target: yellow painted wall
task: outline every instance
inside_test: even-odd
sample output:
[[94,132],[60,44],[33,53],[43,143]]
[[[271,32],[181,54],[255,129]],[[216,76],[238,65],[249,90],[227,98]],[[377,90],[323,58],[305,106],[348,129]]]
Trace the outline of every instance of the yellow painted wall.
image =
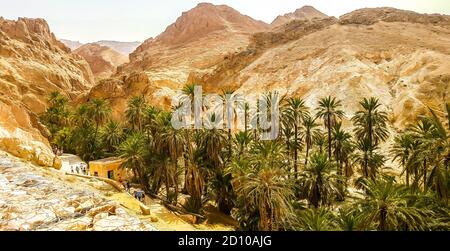
[[90,174],[91,176],[95,176],[96,171],[97,172],[99,177],[108,178],[108,173],[109,171],[113,171],[114,176],[114,180],[118,181],[127,179],[130,177],[128,172],[124,169],[119,167],[123,161],[119,159],[111,161],[93,161],[89,163],[90,169]]

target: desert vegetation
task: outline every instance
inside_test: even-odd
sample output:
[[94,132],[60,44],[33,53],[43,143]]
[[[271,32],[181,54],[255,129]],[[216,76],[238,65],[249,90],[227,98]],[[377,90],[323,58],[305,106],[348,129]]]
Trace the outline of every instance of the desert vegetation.
[[[360,110],[348,118],[340,101],[333,97],[325,97],[317,101],[318,109],[308,108],[300,97],[281,97],[281,125],[278,139],[269,141],[260,140],[261,130],[248,128],[252,117],[245,112],[245,130],[213,129],[174,129],[171,124],[172,112],[148,105],[144,97],[131,97],[122,120],[112,120],[111,109],[107,100],[96,99],[77,106],[71,106],[67,97],[55,92],[49,96],[50,107],[39,117],[49,130],[51,143],[66,152],[79,155],[86,161],[112,156],[124,159],[123,168],[129,168],[134,172],[135,182],[139,183],[149,195],[158,197],[176,207],[180,193],[189,195],[183,206],[186,211],[202,215],[205,203],[212,203],[223,213],[231,216],[238,221],[240,230],[257,230],[280,231],[286,230],[317,231],[339,230],[346,231],[371,231],[450,230],[450,213],[448,201],[450,196],[450,148],[449,143],[450,123],[450,104],[443,104],[445,115],[432,110],[402,131],[391,133],[389,118],[378,98],[366,98],[360,102]],[[193,86],[186,86],[183,90],[185,98],[193,98]],[[398,172],[389,169],[388,161],[402,171]],[[343,126],[345,120],[353,125],[349,127]],[[392,143],[386,142],[393,138]]]

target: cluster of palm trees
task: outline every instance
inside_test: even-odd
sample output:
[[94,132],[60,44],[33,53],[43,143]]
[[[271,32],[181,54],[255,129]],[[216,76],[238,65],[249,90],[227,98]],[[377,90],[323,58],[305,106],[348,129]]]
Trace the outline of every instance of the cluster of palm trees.
[[[172,113],[149,105],[143,97],[134,97],[129,100],[123,122],[113,121],[107,100],[93,100],[74,108],[70,107],[66,98],[57,93],[52,93],[49,100],[50,108],[40,117],[50,132],[50,141],[65,151],[77,154],[87,161],[108,156],[117,156],[124,160],[123,168],[133,170],[136,181],[151,195],[158,196],[162,194],[166,202],[177,206],[180,193],[188,195],[188,200],[182,205],[185,210],[202,215],[205,204],[212,203],[224,214],[230,215],[238,221],[241,230],[438,230],[450,228],[449,204],[450,172],[449,129],[435,111],[430,110],[430,116],[420,117],[417,123],[396,136],[393,145],[385,147],[390,131],[388,117],[377,98],[368,98],[360,102],[360,110],[351,117],[346,117],[341,101],[331,97],[320,99],[316,111],[307,107],[302,99],[295,97],[280,97],[281,120],[280,135],[276,140],[267,141],[259,139],[264,130],[249,127],[252,118],[249,114],[249,105],[245,104],[245,129],[241,131],[229,129],[201,129],[187,128],[176,130],[171,125]],[[392,177],[383,171],[389,158],[403,167],[401,175]],[[193,100],[194,86],[189,85],[183,89],[184,99]],[[353,130],[347,132],[344,122],[351,122]],[[447,103],[447,118],[450,111],[450,107]],[[267,93],[267,100],[275,93]]]

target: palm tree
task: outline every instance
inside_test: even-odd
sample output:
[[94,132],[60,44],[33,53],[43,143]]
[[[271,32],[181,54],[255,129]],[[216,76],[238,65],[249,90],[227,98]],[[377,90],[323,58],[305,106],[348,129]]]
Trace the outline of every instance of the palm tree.
[[233,143],[232,130],[236,122],[237,118],[237,112],[236,107],[234,107],[233,101],[235,97],[234,96],[234,90],[228,89],[227,90],[223,90],[222,93],[221,97],[224,102],[224,112],[226,115],[226,123],[228,139],[227,146],[228,144],[228,161],[230,161],[232,156],[232,147]]
[[246,154],[248,146],[252,141],[252,139],[250,133],[243,131],[245,132],[240,132],[235,135],[234,142],[236,149],[237,156],[242,156],[240,155]]
[[356,138],[360,139],[365,139],[370,146],[378,146],[382,142],[386,140],[389,134],[387,127],[387,113],[378,109],[382,106],[377,98],[373,97],[369,99],[365,98],[360,104],[363,110],[357,112],[351,120],[354,122]]
[[294,127],[294,142],[293,146],[294,154],[294,170],[295,178],[298,179],[298,153],[300,146],[300,134],[299,130],[301,126],[301,122],[304,116],[308,113],[308,109],[305,105],[304,101],[299,98],[290,98],[285,105],[283,117],[285,116],[287,119],[283,122],[285,122],[284,127]]
[[303,119],[303,126],[305,131],[304,134],[304,138],[306,146],[305,167],[306,167],[308,163],[309,155],[311,149],[313,145],[314,137],[316,135],[320,132],[314,128],[319,126],[320,125],[316,124],[316,119],[308,115],[305,115]]
[[313,145],[317,146],[318,149],[320,153],[322,153],[324,152],[324,148],[327,142],[326,141],[326,137],[324,133],[320,131],[317,132],[317,133],[313,135]]
[[421,166],[421,175],[423,179],[423,188],[425,192],[427,190],[428,172],[428,167],[431,161],[434,150],[431,144],[433,137],[432,133],[433,129],[433,125],[431,121],[425,117],[421,117],[415,125],[408,128],[408,131],[415,140],[415,148],[407,162],[406,165],[409,169],[413,168],[416,173],[416,181],[418,178],[418,167]]
[[336,221],[338,226],[340,230],[345,231],[362,231],[366,229],[372,229],[372,226],[363,226],[366,224],[364,216],[361,211],[352,207],[346,207],[339,209],[339,210]]
[[278,230],[282,227],[283,223],[292,217],[293,211],[290,201],[293,199],[293,189],[289,182],[285,179],[286,174],[282,169],[260,168],[262,169],[257,168],[244,175],[237,176],[233,182],[238,198],[245,202],[247,211],[254,212],[258,215],[258,222],[259,230],[264,231],[269,231]]
[[[402,172],[406,173],[406,185],[409,186],[410,184],[410,177],[411,171],[407,164],[408,164],[409,159],[412,158],[412,153],[414,152],[414,148],[415,142],[413,135],[409,134],[399,134],[401,135],[395,137],[391,152],[394,161],[399,160],[402,167],[404,171]],[[412,165],[415,166],[417,165]]]
[[125,112],[125,115],[129,122],[132,126],[133,130],[137,128],[137,130],[142,131],[143,127],[143,124],[144,112],[147,106],[146,102],[144,98],[145,97],[136,96],[131,98],[128,102],[127,108]]
[[311,160],[308,167],[306,167],[304,171],[301,175],[299,181],[299,186],[302,197],[307,199],[311,205],[317,208],[321,205],[327,206],[331,204],[333,198],[342,194],[338,188],[337,181],[341,178],[337,176],[334,170],[335,168],[332,162],[328,161],[327,156],[319,153],[311,156]]
[[332,152],[332,129],[335,125],[337,123],[337,119],[342,119],[344,116],[344,112],[340,108],[342,105],[340,100],[338,100],[334,97],[328,96],[330,97],[323,98],[319,101],[318,114],[317,113],[318,118],[323,118],[325,126],[328,132],[328,158],[331,162]]
[[356,151],[353,157],[356,163],[358,163],[362,170],[363,176],[365,178],[369,178],[375,179],[379,169],[384,165],[385,161],[385,157],[377,152],[378,148],[379,147],[371,145],[367,139],[357,141],[356,146]]
[[298,230],[303,231],[332,231],[336,229],[335,223],[334,216],[331,212],[323,208],[309,209],[301,210],[298,214],[297,219],[298,217]]
[[125,169],[132,170],[135,176],[146,189],[148,187],[148,183],[146,179],[145,168],[146,168],[145,157],[145,147],[144,137],[139,133],[135,133],[130,136],[119,146],[118,151],[119,156],[123,161],[120,167]]
[[[102,125],[108,120],[111,113],[111,109],[109,105],[109,102],[103,99],[95,99],[91,101],[90,101],[88,105],[87,116],[88,114],[89,118],[93,120],[95,124],[95,128],[93,137],[92,148],[94,152],[98,152],[97,146],[98,136],[98,132],[101,125]],[[98,157],[100,156],[96,156],[94,157]]]
[[[166,167],[166,186],[170,185],[168,179],[170,178],[171,182],[174,186],[175,192],[174,197],[172,202],[176,205],[178,197],[178,192],[179,188],[178,183],[178,161],[181,156],[182,158],[185,142],[185,136],[181,131],[174,129],[171,125],[171,113],[162,113],[158,120],[159,134],[156,140],[157,140],[158,149],[166,153],[170,158],[172,166],[172,171],[171,169],[169,173],[169,168]],[[170,194],[166,194],[169,201],[170,201]],[[168,187],[165,188],[168,189]]]
[[104,145],[109,153],[114,153],[123,140],[125,135],[124,134],[123,129],[119,123],[113,120],[111,120],[102,128],[101,133],[101,135],[102,141]]
[[408,187],[396,184],[392,178],[382,178],[384,179],[372,180],[364,180],[363,185],[365,189],[365,199],[362,199],[360,203],[361,209],[365,219],[366,225],[374,223],[379,231],[400,230],[406,223],[408,229],[415,230],[425,230],[427,226],[426,218],[429,211],[423,208],[418,208],[411,204],[411,200],[414,196],[410,192]]
[[[351,174],[350,156],[353,151],[353,144],[351,140],[352,136],[346,132],[342,128],[342,123],[338,122],[335,126],[332,133],[332,139],[334,147],[334,155],[338,168],[338,173],[337,171],[338,176],[343,176],[344,172],[348,178]],[[341,192],[343,188],[341,182],[340,183]],[[344,170],[344,165],[346,166],[346,170]]]

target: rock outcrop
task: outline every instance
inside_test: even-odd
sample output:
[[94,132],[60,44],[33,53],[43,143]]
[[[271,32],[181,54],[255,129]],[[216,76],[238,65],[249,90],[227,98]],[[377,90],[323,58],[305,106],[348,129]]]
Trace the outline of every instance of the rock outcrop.
[[80,41],[75,41],[64,39],[59,39],[62,43],[71,49],[72,51],[77,49],[82,46],[83,46],[83,43],[79,42]]
[[75,50],[74,53],[83,57],[89,64],[93,73],[97,80],[107,78],[116,73],[117,67],[129,61],[127,56],[116,51],[106,46],[103,46],[96,43],[92,43],[90,44],[86,44]]
[[192,82],[202,83],[205,89],[213,91],[231,87],[244,94],[254,94],[276,90],[283,94],[300,96],[304,98],[310,107],[316,107],[318,99],[325,96],[332,95],[342,100],[349,117],[359,108],[358,102],[365,97],[377,96],[391,115],[391,121],[396,128],[402,128],[419,115],[427,112],[428,107],[442,111],[444,102],[450,102],[450,35],[449,17],[441,15],[426,15],[388,8],[359,10],[343,16],[338,21],[332,18],[308,21],[293,21],[270,32],[257,34],[253,38],[253,42],[243,51],[229,55],[212,73],[192,76]]
[[251,34],[256,32],[263,31],[268,29],[268,25],[262,22],[254,20],[225,5],[218,6],[206,3],[202,3],[196,7],[184,13],[171,25],[161,34],[156,38],[147,40],[132,53],[130,55],[130,63],[119,69],[123,73],[135,71],[142,71],[149,72],[149,77],[153,80],[166,80],[180,85],[184,84],[190,72],[198,70],[207,70],[222,60],[225,55],[247,45]]
[[0,148],[19,156],[42,165],[52,165],[54,157],[45,138],[46,130],[39,122],[37,116],[46,109],[46,101],[49,93],[53,91],[59,91],[71,98],[77,97],[94,85],[94,79],[89,66],[81,57],[70,53],[70,49],[56,39],[45,20],[39,19],[20,18],[16,21],[7,20],[0,17]]
[[302,6],[304,7],[298,9],[291,13],[286,13],[288,14],[278,16],[271,24],[271,26],[275,28],[276,27],[283,25],[290,22],[294,20],[300,20],[304,21],[307,20],[320,19],[327,18],[328,16],[311,6]]
[[146,221],[142,221],[129,213],[115,201],[108,200],[98,187],[109,187],[101,181],[93,181],[87,182],[82,179],[67,176],[55,170],[45,170],[4,155],[0,151],[0,231],[156,231],[155,227]]
[[[428,107],[442,111],[442,103],[449,102],[450,60],[450,35],[449,17],[444,15],[429,15],[389,8],[360,9],[338,18],[330,17],[296,18],[268,31],[264,25],[241,16],[240,22],[248,27],[237,32],[239,25],[234,25],[230,13],[237,13],[228,7],[201,4],[181,17],[161,35],[145,42],[130,56],[131,62],[120,68],[116,78],[101,83],[91,91],[92,96],[104,96],[117,104],[116,114],[120,114],[130,94],[136,94],[138,90],[154,104],[169,107],[171,98],[176,95],[184,84],[194,83],[202,84],[205,91],[216,92],[230,88],[244,94],[256,94],[273,90],[289,95],[297,95],[306,99],[308,105],[314,108],[321,97],[332,95],[343,100],[349,118],[359,107],[359,102],[365,97],[377,96],[391,115],[391,121],[396,128],[403,128],[420,114],[426,113]],[[134,84],[124,80],[132,73],[140,75],[141,80]],[[103,94],[110,92],[104,88],[120,88],[121,98],[115,94]],[[207,20],[228,20],[225,26]],[[210,32],[206,33],[196,29],[197,25]],[[220,41],[220,46],[214,41]]]
[[[113,109],[117,115],[123,112],[119,109],[124,107],[129,96],[135,94],[147,96],[150,102],[156,105],[171,105],[170,97],[175,95],[176,91],[182,88],[192,72],[209,72],[231,52],[238,51],[249,44],[252,34],[269,30],[269,25],[246,16],[225,5],[215,5],[207,3],[203,3],[184,13],[160,35],[155,38],[150,38],[140,45],[130,56],[130,63],[118,67],[118,72],[112,79],[102,81],[92,90],[90,97],[96,97],[101,96],[110,99],[111,103],[115,105]],[[110,92],[104,88],[109,88],[113,86],[121,90],[124,96],[117,98],[119,94]],[[137,75],[139,81],[134,81]],[[135,90],[133,86],[137,86]]]

